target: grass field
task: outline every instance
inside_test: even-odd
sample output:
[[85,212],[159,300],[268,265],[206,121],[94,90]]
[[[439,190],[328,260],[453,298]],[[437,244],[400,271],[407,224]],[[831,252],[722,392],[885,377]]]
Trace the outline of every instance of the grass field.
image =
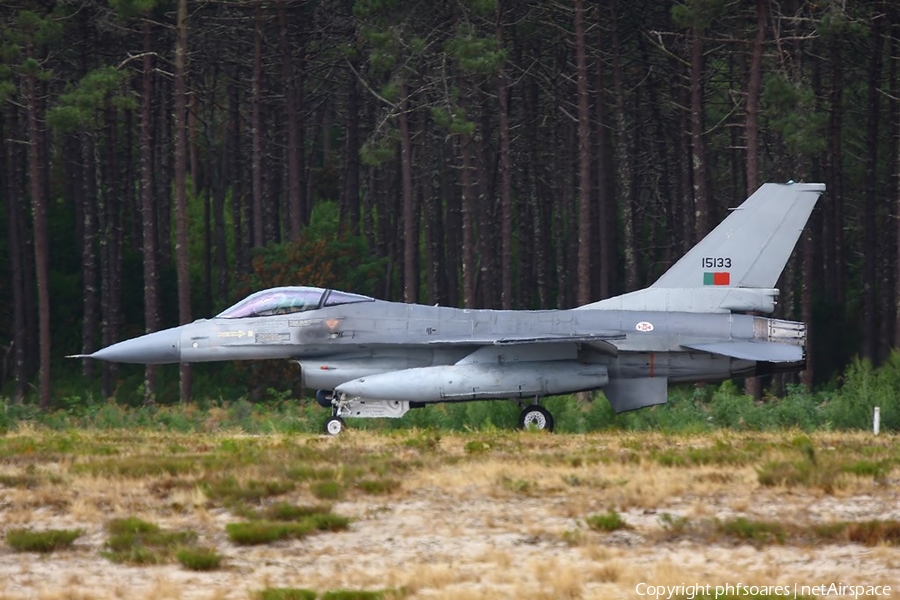
[[[450,434],[431,430],[349,431],[336,439],[310,434],[164,433],[141,430],[53,430],[22,425],[0,437],[0,599],[225,598],[641,598],[653,586],[729,585],[759,586],[757,597],[781,597],[762,586],[889,585],[900,595],[900,445],[896,436],[858,433],[739,433],[723,431],[699,435],[625,432],[558,434],[489,430]],[[671,596],[686,599],[693,594],[685,587]]]

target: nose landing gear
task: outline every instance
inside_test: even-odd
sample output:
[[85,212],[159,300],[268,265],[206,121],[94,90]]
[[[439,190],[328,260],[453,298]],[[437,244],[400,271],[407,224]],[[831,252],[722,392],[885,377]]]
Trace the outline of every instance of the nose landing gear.
[[340,434],[345,428],[345,424],[342,418],[338,416],[332,416],[325,422],[324,429],[325,433],[332,436],[336,436]]

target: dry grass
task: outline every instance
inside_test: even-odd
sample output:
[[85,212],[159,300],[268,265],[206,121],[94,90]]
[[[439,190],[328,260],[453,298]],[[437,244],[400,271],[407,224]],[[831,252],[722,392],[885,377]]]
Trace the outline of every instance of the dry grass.
[[[638,582],[677,585],[690,578],[706,583],[818,583],[825,574],[837,581],[895,584],[889,577],[900,565],[900,508],[896,504],[900,450],[896,437],[859,434],[718,434],[703,436],[622,433],[566,436],[511,432],[452,434],[416,431],[376,434],[351,430],[337,439],[307,435],[177,434],[138,431],[127,434],[98,432],[56,433],[26,427],[0,438],[0,535],[14,529],[82,529],[84,533],[71,548],[34,561],[8,551],[0,565],[0,599],[131,598],[244,599],[265,588],[404,590],[406,598],[586,598],[631,597]],[[195,530],[198,544],[222,557],[224,568],[208,572],[191,572],[175,563],[140,567],[116,565],[99,556],[108,537],[103,526],[114,518],[135,516],[171,531]],[[286,538],[268,545],[243,546],[230,542],[225,526],[253,519],[304,519],[307,512],[329,513],[352,519],[308,537]],[[589,517],[613,510],[630,528],[589,527]]]

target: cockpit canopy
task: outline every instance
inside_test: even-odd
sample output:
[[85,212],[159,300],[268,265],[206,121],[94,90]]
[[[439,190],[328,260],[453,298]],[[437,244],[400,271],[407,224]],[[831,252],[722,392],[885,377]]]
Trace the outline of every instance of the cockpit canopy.
[[252,294],[221,313],[216,317],[232,319],[286,314],[303,312],[325,307],[361,302],[374,301],[371,297],[344,292],[313,287],[281,287],[264,290]]

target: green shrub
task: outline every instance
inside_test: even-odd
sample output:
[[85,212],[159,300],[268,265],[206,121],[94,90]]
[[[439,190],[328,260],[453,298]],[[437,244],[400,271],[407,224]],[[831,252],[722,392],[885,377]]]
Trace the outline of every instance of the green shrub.
[[368,479],[357,482],[357,487],[362,491],[370,495],[386,495],[392,493],[400,487],[400,483],[398,480],[390,479]]
[[600,514],[587,517],[586,522],[591,529],[598,531],[605,531],[609,532],[630,527],[616,510],[611,508],[606,514]]
[[185,568],[196,571],[209,571],[218,569],[221,563],[222,557],[216,553],[214,549],[190,547],[186,547],[177,551],[176,558]]
[[350,522],[350,518],[339,515],[328,513],[319,513],[317,514],[312,514],[304,518],[302,522],[311,525],[315,530],[322,531],[329,531],[331,532],[347,530]]
[[262,513],[266,519],[278,521],[297,521],[307,517],[321,515],[327,515],[331,513],[331,506],[327,504],[307,506],[300,506],[283,503],[277,503],[266,508]]
[[780,543],[784,543],[787,539],[788,533],[781,524],[774,522],[760,521],[750,520],[744,517],[740,517],[730,520],[718,523],[717,527],[720,532],[747,541],[758,544],[775,542]]
[[197,540],[197,534],[192,531],[164,531],[159,526],[134,517],[112,520],[107,526],[110,536],[105,545],[109,549],[101,554],[113,562],[132,564],[161,564],[171,561],[178,549],[192,545]]
[[284,539],[301,539],[307,535],[315,529],[315,524],[307,520],[295,523],[291,522],[278,522],[259,520],[226,524],[226,532],[232,542],[241,545],[256,545],[265,544]]
[[382,591],[352,590],[332,590],[325,592],[322,596],[322,600],[383,600],[386,594]]
[[337,481],[320,481],[310,485],[310,492],[317,498],[324,500],[338,500],[344,497],[344,489]]
[[315,600],[318,596],[317,592],[308,589],[292,588],[267,588],[256,593],[255,596],[258,600]]
[[22,552],[34,552],[47,553],[70,548],[76,539],[83,534],[82,530],[53,529],[41,531],[33,531],[25,529],[10,529],[6,535],[6,541],[14,550]]

